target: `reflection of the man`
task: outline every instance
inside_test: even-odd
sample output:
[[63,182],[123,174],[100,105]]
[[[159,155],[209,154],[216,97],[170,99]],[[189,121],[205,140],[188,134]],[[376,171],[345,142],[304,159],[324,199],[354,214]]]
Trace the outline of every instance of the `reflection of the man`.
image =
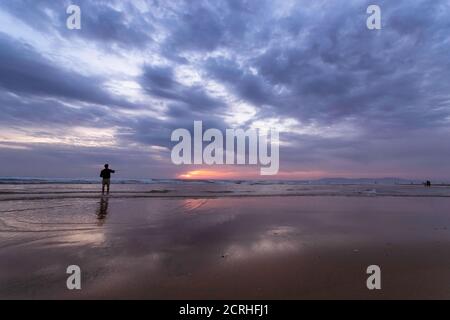
[[100,199],[99,206],[97,213],[98,224],[100,225],[103,224],[108,213],[108,202],[109,198],[107,197],[103,197]]

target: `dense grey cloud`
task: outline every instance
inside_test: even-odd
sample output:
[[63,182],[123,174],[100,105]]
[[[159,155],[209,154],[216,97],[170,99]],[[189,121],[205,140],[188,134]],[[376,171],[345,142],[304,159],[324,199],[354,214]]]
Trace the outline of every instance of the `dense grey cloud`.
[[77,108],[69,107],[61,101],[45,98],[38,98],[34,96],[28,97],[23,96],[19,97],[9,92],[0,91],[0,103],[2,107],[2,116],[0,119],[0,123],[4,126],[11,124],[23,126],[38,125],[46,125],[50,126],[59,125],[74,125],[95,126],[110,125],[114,118],[114,114],[107,108],[100,108],[88,105],[81,108]]
[[221,101],[213,98],[208,95],[201,86],[186,86],[178,83],[173,78],[173,73],[171,69],[167,67],[145,67],[143,76],[141,83],[144,89],[151,95],[165,99],[185,104],[185,109],[191,112],[208,110],[213,111],[218,108],[224,108],[225,104]]
[[[2,4],[2,8],[24,22],[35,28],[45,31],[50,34],[58,34],[65,37],[79,37],[88,39],[101,45],[109,45],[116,44],[122,47],[135,47],[141,49],[152,41],[151,33],[154,31],[152,27],[151,17],[147,18],[140,15],[136,7],[130,2],[100,0],[96,1],[84,0],[79,0],[75,2],[67,0],[52,1],[46,0],[18,0],[16,1],[7,1]],[[70,31],[65,27],[67,18],[66,9],[71,4],[79,5],[82,10],[82,29],[75,33]],[[118,9],[119,6],[124,6],[124,10]]]
[[223,47],[232,47],[235,49],[240,47],[248,41],[250,46],[255,45],[256,38],[253,36],[256,34],[263,38],[263,29],[255,30],[253,26],[257,25],[261,28],[261,21],[267,20],[266,16],[270,15],[269,6],[270,2],[265,0],[257,1],[252,1],[229,0],[225,1],[182,1],[174,2],[177,4],[171,13],[161,21],[167,28],[171,35],[164,42],[162,46],[165,52],[174,51],[181,54],[186,51],[193,51],[208,52]]
[[[244,64],[239,65],[231,59],[208,59],[207,68],[211,75],[229,84],[242,98],[256,103],[273,105],[272,114],[282,113],[304,120],[313,120],[327,123],[351,116],[370,121],[379,117],[386,120],[386,125],[390,125],[394,119],[399,126],[436,125],[448,114],[448,110],[436,109],[436,95],[427,94],[431,91],[445,92],[441,81],[446,81],[448,68],[440,69],[436,64],[436,58],[448,67],[448,60],[442,55],[445,51],[442,47],[435,52],[430,47],[443,45],[448,37],[441,29],[449,27],[440,13],[443,2],[422,2],[411,6],[406,3],[392,5],[385,3],[384,10],[386,24],[382,32],[371,32],[364,28],[365,20],[363,5],[354,6],[351,2],[337,2],[323,4],[322,11],[306,17],[309,24],[302,24],[303,38],[291,37],[292,30],[296,30],[296,21],[286,20],[276,27],[285,28],[287,40],[276,41],[258,56],[250,56]],[[410,22],[399,24],[396,12],[400,10],[407,11],[413,9],[421,12],[422,19],[413,19],[414,27],[405,31],[396,25],[406,27]],[[278,93],[272,91],[278,86],[284,88],[284,92]],[[395,17],[392,29],[388,28],[390,17]],[[248,74],[251,68],[258,71],[257,75]],[[407,21],[411,17],[403,15]]]
[[0,33],[0,59],[2,62],[0,65],[0,86],[8,91],[20,94],[41,96],[46,97],[55,97],[93,103],[133,108],[132,104],[111,95],[104,91],[100,85],[104,79],[84,76],[75,72],[67,70],[56,66],[50,61],[41,55],[28,45],[19,41],[15,40],[4,34]]
[[[129,158],[129,176],[143,167],[152,176],[157,168],[159,176],[173,177],[174,167],[170,165],[170,132],[178,127],[192,130],[193,120],[202,120],[206,126],[224,129],[230,126],[229,119],[235,117],[233,125],[247,127],[256,121],[279,123],[282,130],[281,172],[323,172],[323,175],[429,177],[450,178],[449,147],[447,142],[450,135],[450,40],[450,5],[447,0],[351,1],[338,0],[258,1],[243,0],[201,1],[78,1],[82,11],[82,30],[73,32],[65,28],[67,1],[17,1],[1,2],[0,10],[29,26],[55,43],[74,40],[99,49],[99,55],[108,54],[140,71],[111,75],[69,70],[37,45],[30,43],[12,26],[0,32],[0,100],[2,130],[46,126],[46,134],[76,127],[98,128],[99,132],[114,128],[115,147],[72,147],[80,153],[72,156],[82,171],[107,157],[124,165]],[[45,172],[46,157],[51,157],[52,168],[60,168],[67,159],[67,146],[4,141],[0,145],[4,161],[18,161],[3,169],[0,175],[17,175],[20,157],[34,158],[41,172]],[[368,4],[378,4],[382,11],[382,30],[367,30]],[[160,161],[146,162],[143,149],[159,146]],[[249,105],[255,111],[251,117],[246,117],[240,105]],[[136,92],[127,97],[126,82],[132,82]],[[107,90],[106,84],[115,82],[117,91]],[[87,58],[81,56],[78,65],[85,63]],[[69,46],[57,53],[63,56]]]

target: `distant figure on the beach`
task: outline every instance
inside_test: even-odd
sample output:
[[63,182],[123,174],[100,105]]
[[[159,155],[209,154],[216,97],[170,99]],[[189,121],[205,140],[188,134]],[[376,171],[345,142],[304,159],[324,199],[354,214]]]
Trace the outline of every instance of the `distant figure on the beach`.
[[100,174],[100,177],[102,177],[102,195],[105,191],[105,185],[107,189],[107,193],[109,193],[110,189],[110,183],[111,173],[115,173],[115,170],[113,170],[109,169],[109,165],[105,163],[104,168],[106,168],[102,170]]
[[429,187],[431,187],[431,183],[428,179],[426,182],[426,186]]

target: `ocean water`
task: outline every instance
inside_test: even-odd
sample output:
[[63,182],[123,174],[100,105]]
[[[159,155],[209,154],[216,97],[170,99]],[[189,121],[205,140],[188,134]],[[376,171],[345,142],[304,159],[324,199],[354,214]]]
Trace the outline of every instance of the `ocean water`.
[[[356,179],[342,178],[326,178],[314,180],[229,180],[185,179],[114,179],[114,184],[207,184],[232,185],[236,184],[255,185],[338,185],[361,184],[382,184],[386,185],[421,184],[422,182],[418,180],[411,180],[396,178],[371,179],[367,178]],[[0,177],[0,185],[5,184],[99,184],[99,178],[46,178],[24,177]],[[445,184],[449,182],[440,181],[439,184]]]
[[[112,181],[110,197],[121,198],[174,197],[201,197],[205,198],[220,197],[276,196],[362,196],[366,197],[389,196],[450,197],[450,185],[443,182],[434,185],[430,188],[425,187],[420,181],[406,180],[392,178],[378,179],[346,179],[336,178],[332,179],[289,181],[285,180],[204,180],[154,179],[116,179]],[[53,179],[31,178],[0,178],[0,201],[17,200],[57,199],[78,198],[97,198],[101,193],[100,179]]]

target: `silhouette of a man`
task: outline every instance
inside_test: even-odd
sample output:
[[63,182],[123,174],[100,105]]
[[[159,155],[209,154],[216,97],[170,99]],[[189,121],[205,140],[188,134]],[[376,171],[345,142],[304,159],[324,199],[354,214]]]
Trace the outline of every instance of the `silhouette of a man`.
[[113,170],[109,169],[109,165],[105,163],[104,168],[106,168],[102,170],[100,174],[100,177],[102,177],[102,194],[104,194],[105,189],[105,185],[107,189],[107,193],[109,193],[110,187],[110,183],[111,173],[115,173],[115,170]]

